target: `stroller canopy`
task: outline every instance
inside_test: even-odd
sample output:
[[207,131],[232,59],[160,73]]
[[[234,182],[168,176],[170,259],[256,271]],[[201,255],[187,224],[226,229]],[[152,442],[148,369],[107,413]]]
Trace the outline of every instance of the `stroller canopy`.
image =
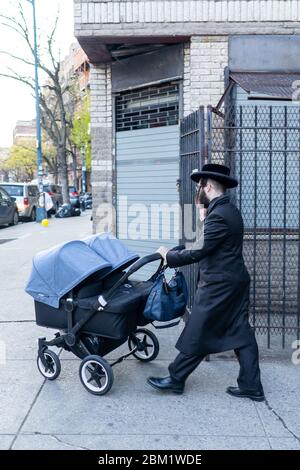
[[67,243],[39,253],[34,257],[31,275],[25,291],[36,300],[46,304],[55,308],[59,308],[59,302],[62,297],[77,285],[91,275],[99,271],[104,276],[113,269],[112,264],[99,253],[92,249],[82,241],[72,241]]
[[87,245],[95,252],[102,257],[108,262],[112,265],[112,270],[120,269],[125,269],[139,258],[138,254],[135,253],[129,250],[125,244],[124,244],[110,233],[103,233],[88,238],[84,240]]

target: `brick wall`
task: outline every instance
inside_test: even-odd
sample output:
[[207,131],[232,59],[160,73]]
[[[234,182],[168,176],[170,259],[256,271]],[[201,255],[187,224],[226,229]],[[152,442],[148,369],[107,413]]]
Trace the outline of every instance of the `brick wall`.
[[75,26],[75,35],[107,35],[113,26],[115,32],[119,32],[138,35],[153,34],[153,25],[163,24],[166,34],[223,34],[236,32],[237,23],[241,24],[244,32],[262,33],[267,34],[281,32],[285,29],[292,34],[295,30],[300,31],[300,2],[295,0],[151,0],[74,0]]
[[112,207],[112,174],[113,170],[112,145],[112,106],[111,83],[111,70],[110,65],[91,66],[91,133],[93,154],[92,161],[92,180],[93,206],[93,228],[94,232],[103,231],[103,223],[105,218],[110,224],[109,229],[114,231],[114,218],[109,220],[107,212]]
[[184,55],[184,116],[195,110],[201,105],[206,105],[210,104],[215,105],[218,101],[224,90],[224,69],[228,64],[228,38],[225,36],[193,36],[189,44],[185,44]]

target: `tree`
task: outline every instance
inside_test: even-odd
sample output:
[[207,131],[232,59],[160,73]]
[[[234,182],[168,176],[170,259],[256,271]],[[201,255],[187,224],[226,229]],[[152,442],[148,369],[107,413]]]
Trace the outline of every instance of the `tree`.
[[[29,140],[24,140],[20,143],[13,145],[10,149],[8,158],[4,160],[0,163],[0,170],[8,172],[15,181],[30,181],[36,178],[36,172],[37,168],[36,161],[36,148],[35,141]],[[56,170],[56,152],[53,146],[49,145],[49,143],[43,142],[42,149],[43,147],[43,159],[46,163],[48,170],[55,175]]]
[[[72,86],[61,76],[60,69],[60,62],[55,57],[54,51],[55,47],[55,35],[57,28],[58,20],[57,16],[53,27],[49,35],[46,35],[46,47],[43,54],[39,44],[39,51],[38,66],[43,75],[47,79],[45,84],[40,92],[41,116],[41,125],[56,149],[58,174],[62,188],[64,202],[69,202],[67,157],[68,153],[67,143],[70,130],[72,124],[65,104],[70,99],[66,96],[71,93]],[[34,80],[33,76],[34,66],[34,50],[30,33],[31,26],[28,26],[23,5],[21,0],[16,0],[16,14],[11,16],[0,14],[2,21],[2,25],[15,33],[26,44],[28,55],[24,57],[7,50],[0,50],[0,54],[8,56],[18,64],[23,67],[27,67],[27,73],[19,72],[15,68],[8,68],[6,72],[0,73],[0,76],[7,77],[20,82],[31,88],[34,93]]]
[[30,141],[25,141],[19,145],[13,145],[10,149],[9,156],[1,165],[1,169],[8,172],[18,181],[30,181],[35,178],[36,170],[36,148],[34,142]]
[[72,122],[72,127],[70,135],[70,140],[74,145],[78,151],[84,151],[85,157],[85,164],[88,171],[92,170],[91,169],[91,147],[90,124],[90,95],[91,94],[87,93],[74,115]]
[[58,182],[58,164],[57,153],[55,148],[49,139],[45,139],[45,135],[43,135],[42,148],[42,156],[46,172],[52,174],[54,177],[56,185]]

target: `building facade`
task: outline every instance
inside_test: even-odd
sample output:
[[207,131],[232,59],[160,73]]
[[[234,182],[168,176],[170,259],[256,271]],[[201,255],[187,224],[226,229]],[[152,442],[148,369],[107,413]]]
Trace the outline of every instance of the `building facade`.
[[34,118],[33,120],[29,121],[17,121],[15,127],[13,131],[13,144],[16,145],[20,145],[25,142],[35,142],[36,138],[36,123]]
[[[138,223],[141,236],[132,236],[126,231],[139,209],[138,204],[143,203],[147,206],[164,202],[173,207],[179,200],[177,181],[179,177],[179,121],[201,106],[217,105],[227,86],[231,72],[261,72],[266,73],[299,72],[300,1],[224,0],[192,1],[188,0],[157,1],[74,0],[75,34],[91,64],[91,124],[93,157],[92,164],[92,176],[95,232],[101,230],[106,208],[111,204],[117,208],[116,217],[111,219],[111,227],[121,238],[132,239],[132,246],[138,246],[140,254],[148,253],[160,244],[174,245],[179,235],[165,236],[161,233],[161,223],[157,218],[148,224],[150,209],[148,214],[142,214]],[[255,81],[252,76],[249,90],[235,77],[235,94],[242,102],[248,100]],[[269,89],[260,93],[259,100],[273,92]],[[135,207],[131,212],[132,220],[126,206],[128,202]],[[262,81],[266,84],[266,74]]]
[[[70,46],[68,53],[60,63],[60,79],[63,90],[69,87],[74,91],[64,93],[64,103],[66,112],[72,119],[89,93],[90,83],[90,68],[87,56],[77,42],[73,42]],[[70,151],[67,158],[68,169],[68,177],[69,185],[75,187],[79,190],[83,190],[82,168],[84,165],[83,153],[81,148],[77,148],[75,144],[70,139],[68,143]],[[54,107],[56,103],[56,98],[50,89],[44,88],[44,94],[48,104]],[[57,167],[55,172],[51,169],[46,167],[46,175],[48,179],[58,183]],[[85,190],[90,190],[90,171],[85,171]]]

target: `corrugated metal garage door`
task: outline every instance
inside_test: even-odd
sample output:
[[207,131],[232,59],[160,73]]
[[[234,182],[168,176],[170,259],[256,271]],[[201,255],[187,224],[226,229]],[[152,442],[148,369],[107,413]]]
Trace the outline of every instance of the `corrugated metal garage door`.
[[[176,188],[176,182],[179,177],[179,137],[178,114],[178,85],[165,85],[161,87],[152,87],[136,92],[124,93],[117,99],[116,106],[117,127],[116,140],[117,225],[117,235],[132,249],[138,252],[141,257],[154,252],[161,244],[170,247],[178,245],[179,231],[179,195]],[[153,273],[153,267],[149,266],[139,273],[145,277]]]

